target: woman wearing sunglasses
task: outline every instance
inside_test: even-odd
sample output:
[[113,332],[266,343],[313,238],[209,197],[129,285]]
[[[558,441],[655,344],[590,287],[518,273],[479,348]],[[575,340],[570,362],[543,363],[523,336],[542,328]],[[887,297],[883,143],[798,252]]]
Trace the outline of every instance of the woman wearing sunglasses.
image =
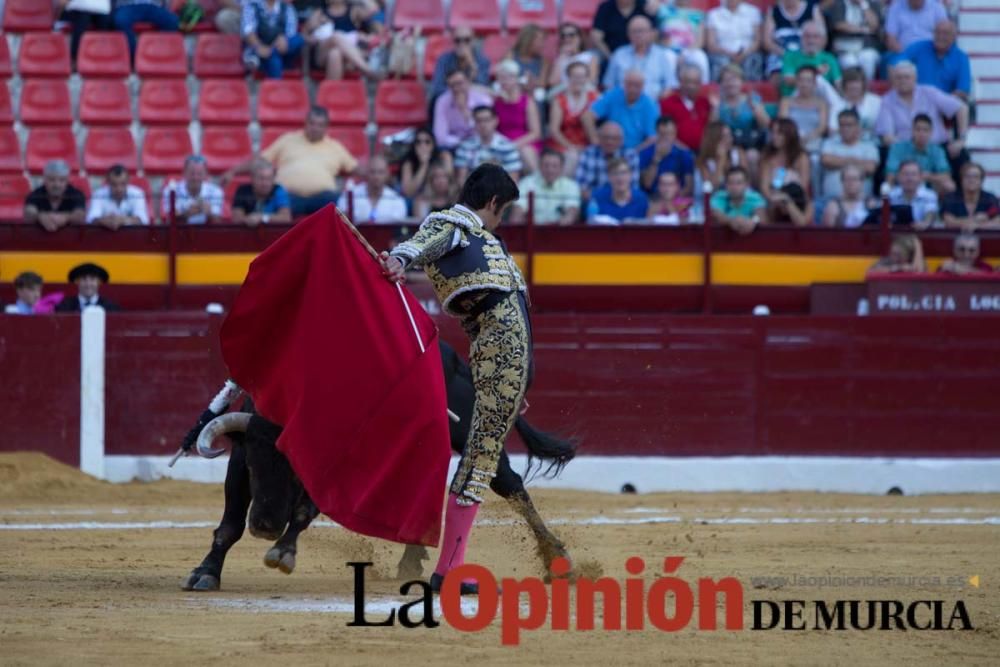
[[591,86],[596,87],[599,70],[599,61],[595,53],[587,49],[583,33],[580,27],[570,23],[563,23],[559,29],[559,50],[557,56],[550,66],[546,76],[546,84],[549,89],[550,97],[565,89],[568,83],[567,69],[570,64],[578,62],[584,65],[587,71],[587,80]]

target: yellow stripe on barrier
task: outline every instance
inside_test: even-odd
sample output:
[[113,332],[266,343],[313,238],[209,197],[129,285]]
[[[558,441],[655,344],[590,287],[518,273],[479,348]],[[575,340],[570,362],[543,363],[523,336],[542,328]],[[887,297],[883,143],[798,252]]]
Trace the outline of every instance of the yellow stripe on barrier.
[[56,283],[65,282],[69,272],[74,266],[86,262],[96,262],[109,271],[111,282],[118,284],[166,284],[168,280],[168,255],[153,253],[12,251],[11,251],[0,253],[0,282],[12,282],[17,275],[23,271],[33,271],[41,275],[46,281]]
[[867,270],[879,258],[864,256],[835,256],[763,254],[733,254],[716,254],[712,256],[712,283],[719,285],[749,285],[800,286],[818,282],[863,282]]
[[177,255],[177,284],[186,286],[195,285],[240,285],[245,278],[250,264],[257,254],[252,253],[188,253]]
[[702,256],[693,254],[594,253],[537,253],[534,260],[534,284],[542,285],[700,285],[702,281]]

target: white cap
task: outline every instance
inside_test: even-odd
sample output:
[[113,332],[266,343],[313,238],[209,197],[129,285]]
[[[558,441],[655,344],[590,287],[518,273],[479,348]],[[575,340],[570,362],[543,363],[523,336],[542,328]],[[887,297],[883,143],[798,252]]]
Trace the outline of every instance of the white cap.
[[768,305],[758,304],[753,309],[753,315],[758,316],[770,316],[770,311]]
[[225,313],[224,308],[221,304],[214,302],[206,304],[205,311],[210,314],[216,314],[220,315]]

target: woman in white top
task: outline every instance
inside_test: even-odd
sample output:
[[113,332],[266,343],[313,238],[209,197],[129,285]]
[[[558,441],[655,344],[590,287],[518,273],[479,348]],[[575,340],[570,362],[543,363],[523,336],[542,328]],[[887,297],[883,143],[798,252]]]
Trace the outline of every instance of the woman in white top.
[[850,108],[857,112],[861,121],[862,131],[862,139],[870,141],[875,139],[874,130],[881,106],[881,97],[867,90],[867,80],[861,69],[853,68],[844,71],[842,81],[844,96],[831,105],[829,117],[830,130],[834,132],[838,130],[837,117],[840,111]]
[[760,10],[756,7],[740,0],[726,0],[723,4],[708,13],[705,37],[705,47],[709,57],[713,80],[718,80],[722,68],[731,63],[739,64],[748,80],[760,80],[763,75],[763,56],[760,50],[762,35],[761,31],[763,19]]

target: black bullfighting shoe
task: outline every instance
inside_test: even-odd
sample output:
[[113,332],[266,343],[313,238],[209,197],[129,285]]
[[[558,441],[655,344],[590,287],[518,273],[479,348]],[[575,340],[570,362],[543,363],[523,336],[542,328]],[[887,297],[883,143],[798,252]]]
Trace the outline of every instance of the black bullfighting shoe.
[[[479,591],[478,584],[462,582],[460,588],[460,595],[464,596],[469,595],[478,595]],[[433,573],[430,579],[430,585],[433,592],[440,593],[441,588],[443,583],[444,575]]]

